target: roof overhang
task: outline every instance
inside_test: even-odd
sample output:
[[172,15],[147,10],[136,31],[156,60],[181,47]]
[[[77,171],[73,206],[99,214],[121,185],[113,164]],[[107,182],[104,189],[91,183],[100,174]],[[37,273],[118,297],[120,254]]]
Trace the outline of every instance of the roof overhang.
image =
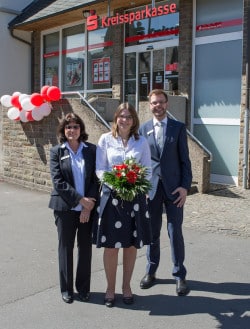
[[87,5],[81,5],[78,7],[71,8],[69,0],[69,8],[60,12],[56,12],[49,15],[44,16],[40,15],[35,15],[15,24],[10,24],[9,28],[12,30],[33,31],[40,31],[55,28],[67,24],[73,23],[79,21],[84,20],[83,14],[83,10],[96,10],[97,15],[103,15],[108,14],[108,8],[111,13],[115,10],[120,8],[127,9],[137,7],[142,5],[151,4],[151,1],[139,0],[122,2],[118,1],[112,1],[108,0],[104,1],[96,0],[98,1],[89,1]]

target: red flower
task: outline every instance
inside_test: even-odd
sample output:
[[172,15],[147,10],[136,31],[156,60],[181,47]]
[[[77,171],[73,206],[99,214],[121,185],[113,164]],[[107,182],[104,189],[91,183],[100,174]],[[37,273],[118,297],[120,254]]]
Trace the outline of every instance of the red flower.
[[121,164],[119,165],[115,165],[112,167],[116,170],[123,170],[127,168],[128,166],[125,164]]
[[136,172],[135,172],[132,170],[130,170],[130,171],[126,173],[126,177],[128,182],[132,184],[136,184],[135,183],[137,179],[137,175]]
[[135,164],[132,166],[132,169],[137,173],[139,173],[140,169],[140,167]]

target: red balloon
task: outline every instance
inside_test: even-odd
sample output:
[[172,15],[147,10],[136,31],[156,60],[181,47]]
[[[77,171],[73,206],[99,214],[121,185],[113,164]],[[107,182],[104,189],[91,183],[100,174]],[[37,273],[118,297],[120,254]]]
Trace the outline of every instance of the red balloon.
[[19,101],[19,95],[12,95],[11,98],[11,104],[15,107],[19,109],[21,109],[21,105]]
[[40,93],[44,100],[46,101],[50,101],[47,95],[47,90],[51,87],[48,85],[46,85],[41,88],[41,92]]
[[52,86],[48,88],[47,93],[48,98],[52,101],[58,101],[61,97],[61,92],[59,88],[55,86]]
[[37,93],[33,93],[30,97],[30,102],[35,106],[39,106],[43,104],[44,100],[41,94]]
[[25,114],[28,121],[34,121],[33,117],[32,116],[32,111],[26,111],[26,113]]

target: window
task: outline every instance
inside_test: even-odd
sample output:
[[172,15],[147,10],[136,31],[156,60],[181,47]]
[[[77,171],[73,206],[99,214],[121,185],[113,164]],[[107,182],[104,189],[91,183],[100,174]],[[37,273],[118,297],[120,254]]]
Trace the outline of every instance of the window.
[[63,70],[62,80],[63,90],[69,91],[83,89],[84,79],[84,55],[85,57],[84,44],[85,40],[84,25],[76,25],[78,26],[71,27],[63,30],[62,35],[63,33],[62,42],[62,72]]
[[56,33],[49,34],[44,36],[44,52],[43,56],[44,60],[44,67],[43,80],[45,85],[48,85],[59,86],[58,76],[59,60],[59,32],[54,32]]

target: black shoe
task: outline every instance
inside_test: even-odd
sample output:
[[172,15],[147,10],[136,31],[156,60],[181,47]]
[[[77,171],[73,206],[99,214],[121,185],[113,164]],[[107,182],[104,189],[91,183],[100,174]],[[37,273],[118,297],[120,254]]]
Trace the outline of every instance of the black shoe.
[[178,296],[186,296],[190,291],[190,290],[185,279],[179,279],[181,280],[176,280],[176,292]]
[[62,298],[65,303],[70,303],[68,304],[73,303],[73,296],[68,294],[68,292],[63,292],[62,294]]
[[90,293],[89,292],[87,293],[81,293],[79,292],[78,296],[81,301],[84,302],[88,302],[90,298]]
[[155,282],[156,279],[155,274],[146,274],[142,279],[140,283],[140,288],[143,289],[147,289],[151,287],[152,287]]
[[134,302],[134,297],[133,296],[127,297],[123,296],[123,303],[127,305],[132,305]]
[[107,307],[112,308],[114,306],[115,300],[114,298],[105,298],[104,301],[104,303]]

